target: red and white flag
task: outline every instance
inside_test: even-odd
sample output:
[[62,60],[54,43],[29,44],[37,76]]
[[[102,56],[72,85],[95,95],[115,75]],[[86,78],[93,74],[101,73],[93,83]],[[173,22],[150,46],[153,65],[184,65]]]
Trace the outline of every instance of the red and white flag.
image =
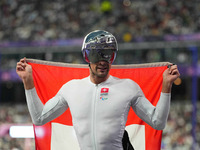
[[[73,79],[78,79],[86,77],[89,75],[89,70],[87,65],[82,65],[61,63],[51,62],[38,60],[28,59],[28,63],[32,66],[35,87],[40,98],[43,103],[45,103],[56,94],[63,84]],[[79,150],[79,148],[75,133],[73,128],[72,119],[69,109],[67,111],[57,118],[46,124],[42,126],[34,126],[35,136],[35,144],[36,150]],[[121,78],[128,78],[133,80],[139,84],[143,91],[145,95],[153,105],[156,105],[159,99],[162,86],[162,74],[167,67],[168,62],[164,62],[162,63],[157,63],[134,65],[113,65],[110,71],[111,75]],[[132,144],[136,150],[160,150],[161,148],[162,131],[154,129],[141,120],[134,112],[131,108],[126,125],[126,130],[128,131],[130,140]],[[109,94],[109,89],[106,87],[101,89],[101,94]],[[107,96],[103,96],[104,99]]]

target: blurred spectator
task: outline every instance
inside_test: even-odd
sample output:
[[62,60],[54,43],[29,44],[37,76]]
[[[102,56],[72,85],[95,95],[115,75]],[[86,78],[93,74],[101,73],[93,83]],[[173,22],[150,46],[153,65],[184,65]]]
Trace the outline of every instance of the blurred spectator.
[[[170,113],[168,120],[167,125],[163,132],[162,145],[162,150],[187,150],[192,149],[193,140],[192,133],[192,116],[192,104],[187,102],[182,102],[178,101],[180,102],[175,102],[171,104],[171,108]],[[200,131],[199,133],[200,127],[200,122],[199,117],[197,118],[196,133],[197,139],[196,144],[197,144],[194,150],[199,150],[200,148],[200,144],[199,146],[200,141],[199,134],[200,136]],[[200,107],[200,103],[198,103],[197,108],[198,110],[197,115],[198,117],[200,113],[199,109]]]
[[2,105],[1,103],[0,110],[0,150],[34,150],[34,139],[15,138],[11,138],[9,134],[9,129],[10,125],[25,124],[31,124],[31,119],[26,105],[22,104],[4,104]]
[[2,105],[1,103],[0,110],[0,125],[7,123],[11,123],[9,124],[16,123],[31,123],[31,119],[29,115],[28,110],[26,106],[27,105],[21,104],[11,104],[13,105],[6,104]]
[[24,0],[12,0],[6,1],[4,0],[0,2],[0,15],[1,19],[0,26],[0,41],[18,41],[27,40],[25,41],[64,39],[82,37],[91,30],[100,29],[108,30],[120,39],[123,40],[123,34],[129,32],[133,37],[144,36],[161,36],[167,34],[186,34],[199,32],[200,28],[199,9],[200,5],[198,1],[194,0],[187,1],[181,0],[144,0],[140,1],[124,0],[117,2],[113,0],[105,0],[92,2],[88,0],[80,1],[82,0],[68,0],[67,2],[63,0],[53,1],[45,1],[34,0],[28,2]]

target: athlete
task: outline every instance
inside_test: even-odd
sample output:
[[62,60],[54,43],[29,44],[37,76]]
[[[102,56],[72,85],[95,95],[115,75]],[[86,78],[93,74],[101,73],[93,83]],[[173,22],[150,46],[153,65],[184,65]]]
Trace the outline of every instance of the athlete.
[[180,75],[176,65],[172,65],[164,71],[163,76],[162,92],[161,92],[159,101],[155,107],[147,100],[138,84],[129,79],[120,79],[110,75],[109,72],[118,50],[117,42],[114,36],[110,32],[98,30],[90,33],[85,37],[82,48],[83,57],[89,64],[90,74],[87,78],[72,80],[63,85],[55,96],[50,99],[45,105],[42,104],[38,96],[34,85],[31,66],[27,64],[25,58],[21,59],[17,64],[16,71],[19,76],[22,80],[25,88],[27,103],[33,123],[36,125],[42,125],[54,119],[59,116],[69,108],[71,112],[73,120],[73,124],[81,150],[123,150],[122,138],[124,134],[126,121],[130,107],[132,107],[136,114],[149,125],[158,130],[164,129],[167,120],[170,107],[171,91],[172,84]]

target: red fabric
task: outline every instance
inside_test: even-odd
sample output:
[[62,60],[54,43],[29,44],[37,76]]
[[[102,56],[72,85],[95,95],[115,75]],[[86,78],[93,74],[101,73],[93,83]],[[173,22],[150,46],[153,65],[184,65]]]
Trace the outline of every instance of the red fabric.
[[[55,66],[45,65],[33,63],[30,63],[33,69],[33,74],[35,86],[38,94],[43,103],[47,101],[56,94],[63,84],[67,82],[72,79],[78,79],[86,77],[89,75],[89,68],[75,68]],[[150,101],[154,105],[156,105],[159,98],[162,86],[162,72],[168,67],[164,66],[162,67],[136,68],[126,69],[128,68],[122,69],[111,69],[110,74],[117,77],[122,78],[128,78],[133,80],[139,84],[143,91],[145,95]],[[162,131],[159,131],[152,128],[136,116],[136,115],[131,108],[128,116],[127,125],[134,124],[140,124],[145,125],[145,136],[146,150],[160,150],[161,145]],[[35,136],[36,150],[50,150],[51,134],[51,122],[41,126],[34,126]],[[52,121],[55,122],[67,125],[72,125],[72,120],[69,109],[64,113],[64,114]]]

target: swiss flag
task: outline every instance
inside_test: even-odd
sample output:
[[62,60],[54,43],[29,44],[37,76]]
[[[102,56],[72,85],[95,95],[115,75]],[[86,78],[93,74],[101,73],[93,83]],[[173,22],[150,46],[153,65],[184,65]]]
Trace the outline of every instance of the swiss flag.
[[109,89],[110,88],[101,88],[101,93],[108,93]]
[[[89,76],[89,70],[87,65],[81,65],[61,63],[52,62],[28,59],[28,63],[32,66],[35,87],[40,98],[43,103],[45,103],[56,94],[63,84],[73,79],[80,79]],[[49,122],[42,126],[34,126],[35,136],[35,144],[36,150],[80,150],[75,133],[73,129],[72,119],[69,108],[67,111],[57,118]],[[129,65],[113,65],[110,74],[116,77],[121,78],[128,78],[133,80],[139,84],[148,100],[154,105],[156,105],[159,99],[162,86],[162,75],[163,71],[167,68],[168,63],[155,63],[151,64]],[[128,131],[130,140],[132,144],[136,150],[160,150],[161,145],[162,131],[154,129],[144,122],[136,115],[132,109],[130,109],[126,125],[126,130]],[[102,88],[101,92],[109,92],[109,89],[105,87],[106,88]]]

